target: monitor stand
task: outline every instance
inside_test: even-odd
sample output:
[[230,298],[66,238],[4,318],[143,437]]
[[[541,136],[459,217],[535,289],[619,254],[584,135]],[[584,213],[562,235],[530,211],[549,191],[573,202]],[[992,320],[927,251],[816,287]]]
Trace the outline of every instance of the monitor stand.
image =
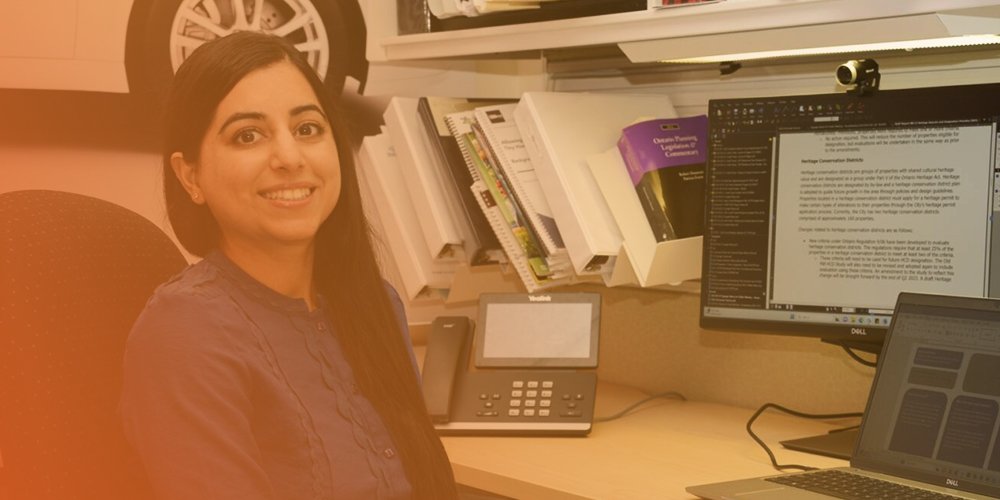
[[[787,449],[847,460],[851,459],[860,430],[859,426],[831,430],[826,434],[782,441],[779,443]],[[878,342],[862,341],[851,339],[829,339],[823,338],[822,342],[874,354],[880,355],[882,344]]]
[[851,458],[859,432],[857,426],[843,429],[835,429],[825,434],[803,438],[781,441],[782,446],[788,449],[847,460]]

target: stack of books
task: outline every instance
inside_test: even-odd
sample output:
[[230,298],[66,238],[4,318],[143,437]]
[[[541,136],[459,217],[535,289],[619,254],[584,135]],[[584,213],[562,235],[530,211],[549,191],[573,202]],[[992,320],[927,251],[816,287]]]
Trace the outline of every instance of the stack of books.
[[[492,266],[500,272],[515,275],[522,291],[534,292],[581,282],[602,282],[607,285],[656,286],[700,277],[704,149],[704,117],[678,119],[667,96],[528,91],[518,100],[431,97],[393,97],[384,112],[385,126],[381,134],[365,138],[360,151],[359,172],[370,207],[369,217],[377,220],[392,274],[411,300],[448,297],[457,277]],[[657,162],[656,151],[669,150],[677,161]],[[662,120],[634,122],[653,112]],[[652,137],[650,131],[670,134]]]

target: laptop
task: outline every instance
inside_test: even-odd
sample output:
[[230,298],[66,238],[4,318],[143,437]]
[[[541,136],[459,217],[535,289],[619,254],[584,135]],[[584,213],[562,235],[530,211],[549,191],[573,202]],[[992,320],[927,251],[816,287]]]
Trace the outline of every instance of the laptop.
[[[894,316],[881,353],[863,421],[849,467],[747,479],[687,487],[688,492],[705,499],[782,500],[848,498],[925,498],[983,499],[1000,497],[1000,314],[1000,300],[910,293],[901,293],[897,300]],[[861,482],[851,494],[835,494],[823,476],[832,476],[834,481]],[[913,488],[896,497],[878,492],[887,483],[896,488]]]

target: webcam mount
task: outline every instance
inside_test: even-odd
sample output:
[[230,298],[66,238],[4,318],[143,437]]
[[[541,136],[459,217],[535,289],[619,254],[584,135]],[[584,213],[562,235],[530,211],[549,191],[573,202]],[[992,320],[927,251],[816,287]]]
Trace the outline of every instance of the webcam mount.
[[847,91],[853,91],[861,96],[874,93],[878,90],[880,81],[880,76],[878,63],[873,59],[857,59],[850,60],[838,66],[835,72],[835,77],[838,83],[843,86],[854,86]]

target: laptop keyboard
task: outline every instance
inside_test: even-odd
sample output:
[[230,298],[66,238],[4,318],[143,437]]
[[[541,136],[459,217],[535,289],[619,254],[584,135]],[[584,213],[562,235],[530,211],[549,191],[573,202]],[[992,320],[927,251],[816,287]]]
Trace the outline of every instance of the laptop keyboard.
[[794,474],[765,478],[769,481],[849,500],[871,500],[875,499],[896,500],[947,500],[951,499],[962,500],[958,497],[934,492],[838,470],[826,470],[802,474]]

